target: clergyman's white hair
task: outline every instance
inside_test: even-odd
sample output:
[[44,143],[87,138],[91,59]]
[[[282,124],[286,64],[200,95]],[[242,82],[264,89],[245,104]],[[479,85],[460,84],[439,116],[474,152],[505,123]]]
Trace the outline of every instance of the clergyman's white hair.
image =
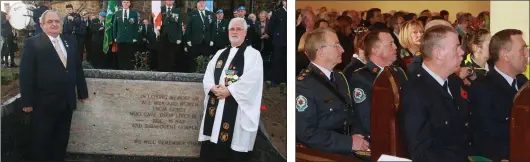
[[247,26],[248,27],[245,19],[243,18],[238,18],[240,17],[231,19],[230,23],[229,24],[229,28],[231,28],[231,27],[234,22],[238,22],[242,23],[244,27],[242,27],[246,30],[247,30]]

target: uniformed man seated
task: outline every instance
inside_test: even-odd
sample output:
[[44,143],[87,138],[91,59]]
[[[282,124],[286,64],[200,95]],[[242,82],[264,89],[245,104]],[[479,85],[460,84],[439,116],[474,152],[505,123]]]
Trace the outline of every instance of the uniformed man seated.
[[398,119],[403,120],[399,123],[402,125],[406,144],[408,148],[408,152],[412,161],[467,162],[471,143],[469,139],[468,119],[470,114],[470,109],[467,101],[460,95],[462,83],[449,79],[459,67],[464,53],[461,48],[456,30],[449,26],[438,25],[430,28],[424,34],[421,49],[424,60],[415,77],[410,77],[408,82],[404,86],[401,96],[401,107]]
[[341,62],[341,55],[344,51],[340,44],[336,34],[332,29],[317,29],[308,34],[305,44],[305,52],[311,61],[307,69],[303,69],[297,78],[296,87],[296,132],[297,142],[313,149],[350,156],[353,156],[352,151],[365,150],[369,149],[369,144],[362,135],[356,134],[351,134],[353,117],[349,90],[346,79],[341,72],[333,71],[334,66]]
[[490,53],[490,59],[496,64],[481,78],[479,78],[471,84],[469,98],[472,104],[473,138],[474,143],[473,147],[478,155],[485,157],[494,161],[501,161],[501,159],[508,159],[509,153],[510,134],[509,131],[510,120],[509,120],[513,103],[516,94],[528,80],[522,73],[527,69],[529,54],[526,44],[522,36],[523,34],[520,30],[514,29],[505,29],[494,34],[489,45]]
[[363,40],[363,49],[365,56],[368,60],[367,64],[363,67],[354,71],[349,79],[350,90],[352,92],[352,97],[355,109],[354,114],[354,126],[353,133],[363,135],[370,142],[370,114],[372,88],[376,78],[385,68],[389,68],[400,83],[406,82],[407,78],[405,71],[398,66],[391,65],[397,59],[396,50],[397,49],[393,38],[387,30],[375,30],[368,33]]

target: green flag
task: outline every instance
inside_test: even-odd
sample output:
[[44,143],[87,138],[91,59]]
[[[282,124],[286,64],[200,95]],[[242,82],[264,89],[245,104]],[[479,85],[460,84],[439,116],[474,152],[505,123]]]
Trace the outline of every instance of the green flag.
[[108,7],[106,15],[105,24],[104,23],[105,31],[103,45],[103,50],[106,54],[107,53],[112,42],[114,40],[112,30],[112,23],[114,14],[117,10],[117,8],[118,0],[109,0],[108,3]]

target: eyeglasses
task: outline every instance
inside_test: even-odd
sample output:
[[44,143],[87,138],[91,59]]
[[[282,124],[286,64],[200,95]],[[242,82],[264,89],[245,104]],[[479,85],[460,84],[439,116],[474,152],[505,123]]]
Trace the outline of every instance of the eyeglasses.
[[240,28],[229,28],[230,33],[231,32],[236,32],[234,31],[240,32],[246,29]]

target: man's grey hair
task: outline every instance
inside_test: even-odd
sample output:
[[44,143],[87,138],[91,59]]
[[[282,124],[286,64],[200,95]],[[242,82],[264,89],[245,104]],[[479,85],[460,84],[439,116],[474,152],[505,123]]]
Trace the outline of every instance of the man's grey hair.
[[229,28],[231,27],[234,22],[238,22],[242,23],[244,27],[243,26],[244,30],[247,30],[247,26],[248,27],[245,19],[243,18],[238,18],[240,17],[231,19],[230,23],[229,24]]
[[52,10],[46,10],[41,16],[39,19],[39,21],[41,24],[44,23],[44,19],[47,14],[52,13],[56,13],[59,17],[59,19],[62,25],[63,21],[62,23],[63,19],[62,21],[61,16],[59,12]]

